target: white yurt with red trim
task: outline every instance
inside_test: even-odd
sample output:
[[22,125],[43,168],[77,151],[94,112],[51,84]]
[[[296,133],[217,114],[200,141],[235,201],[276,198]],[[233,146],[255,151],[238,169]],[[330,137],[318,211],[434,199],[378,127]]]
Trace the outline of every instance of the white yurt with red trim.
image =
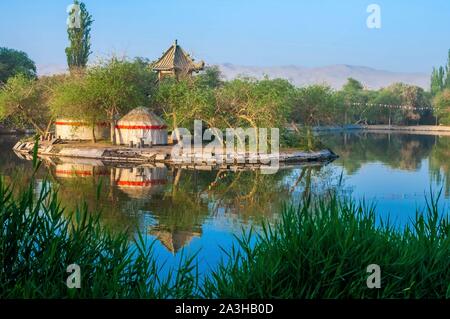
[[125,193],[131,198],[147,198],[156,193],[162,193],[167,182],[167,169],[164,165],[163,167],[143,167],[121,168],[115,168],[115,183],[119,189]]
[[[85,122],[80,120],[68,119],[57,119],[55,122],[55,129],[56,137],[66,140],[92,140],[92,127]],[[100,140],[105,139],[109,139],[110,133],[110,124],[107,122],[97,122],[94,128],[95,137]]]
[[142,139],[145,145],[167,145],[168,141],[167,125],[162,119],[148,109],[143,107],[138,107],[130,112],[118,121],[115,128],[116,136],[116,144],[129,145],[131,141],[136,145],[140,144]]
[[76,178],[109,177],[110,173],[109,169],[99,160],[88,159],[66,158],[60,158],[60,162],[55,165],[55,174],[57,178]]

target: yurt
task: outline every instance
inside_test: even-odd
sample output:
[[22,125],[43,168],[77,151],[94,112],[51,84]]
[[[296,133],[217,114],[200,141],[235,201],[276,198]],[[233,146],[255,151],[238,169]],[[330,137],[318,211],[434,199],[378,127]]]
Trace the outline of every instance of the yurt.
[[115,168],[115,183],[119,189],[131,198],[140,199],[151,197],[151,195],[163,192],[165,184],[167,183],[167,167],[133,167],[131,168]]
[[127,145],[133,144],[134,145],[139,145],[144,144],[144,146],[155,145],[167,145],[168,139],[167,126],[163,120],[145,107],[139,107],[130,112],[117,122],[115,130],[116,134],[116,144]]
[[[91,140],[93,130],[91,126],[84,122],[79,120],[67,119],[57,119],[55,122],[56,132],[56,137],[66,140]],[[96,139],[109,139],[110,133],[110,124],[107,122],[97,122],[94,128],[94,131]]]
[[56,164],[55,170],[55,174],[57,178],[68,178],[91,177],[107,177],[110,175],[109,170],[102,162],[98,160],[88,159],[84,159],[68,158],[68,160],[65,158],[60,158],[60,162]]

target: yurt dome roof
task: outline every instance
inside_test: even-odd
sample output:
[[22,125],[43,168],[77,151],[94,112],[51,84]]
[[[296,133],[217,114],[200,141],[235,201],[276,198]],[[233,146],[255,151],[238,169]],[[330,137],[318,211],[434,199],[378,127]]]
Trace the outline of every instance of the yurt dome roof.
[[161,119],[161,118],[147,108],[143,107],[139,107],[134,109],[127,114],[119,120],[119,124],[121,122],[138,122],[143,123],[141,122],[149,123],[153,125],[158,125],[162,126],[167,124]]

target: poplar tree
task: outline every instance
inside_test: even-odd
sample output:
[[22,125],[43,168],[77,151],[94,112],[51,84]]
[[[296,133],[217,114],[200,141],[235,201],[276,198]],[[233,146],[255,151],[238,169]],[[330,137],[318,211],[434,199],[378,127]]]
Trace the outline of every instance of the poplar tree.
[[431,77],[431,92],[433,96],[434,96],[441,92],[445,89],[450,89],[450,51],[449,49],[447,63],[445,67],[433,68],[433,71]]
[[[69,18],[80,23],[69,24],[67,30],[70,46],[65,49],[68,65],[70,70],[77,68],[85,68],[87,64],[89,55],[93,52],[90,51],[91,46],[90,41],[90,36],[91,26],[93,22],[92,16],[88,12],[84,3],[77,0],[74,3],[77,7],[70,12]],[[77,17],[74,15],[80,15]]]

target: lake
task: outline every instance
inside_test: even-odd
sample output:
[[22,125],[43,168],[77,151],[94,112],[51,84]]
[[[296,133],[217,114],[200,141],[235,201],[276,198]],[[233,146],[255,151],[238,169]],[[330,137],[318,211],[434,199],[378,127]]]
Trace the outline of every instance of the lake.
[[[35,188],[37,193],[45,179],[59,189],[59,196],[64,206],[71,210],[85,202],[91,211],[100,212],[103,225],[117,231],[128,231],[130,238],[139,230],[151,240],[156,240],[154,248],[159,260],[170,266],[176,265],[183,253],[188,255],[197,252],[201,272],[213,267],[224,256],[220,247],[229,248],[235,241],[234,236],[239,235],[253,225],[257,229],[262,219],[276,220],[283,203],[296,203],[305,196],[324,193],[334,190],[345,196],[375,204],[379,216],[401,226],[407,224],[426,203],[425,197],[442,190],[440,201],[443,213],[447,213],[450,206],[450,136],[444,136],[385,133],[353,132],[324,134],[320,137],[323,144],[341,157],[326,165],[301,166],[283,169],[272,175],[264,175],[257,171],[242,171],[184,170],[163,166],[110,166],[96,160],[71,159],[67,158],[44,160],[38,172]],[[0,135],[0,173],[8,180],[26,186],[32,171],[32,163],[28,160],[19,158],[11,149],[19,137]]]

